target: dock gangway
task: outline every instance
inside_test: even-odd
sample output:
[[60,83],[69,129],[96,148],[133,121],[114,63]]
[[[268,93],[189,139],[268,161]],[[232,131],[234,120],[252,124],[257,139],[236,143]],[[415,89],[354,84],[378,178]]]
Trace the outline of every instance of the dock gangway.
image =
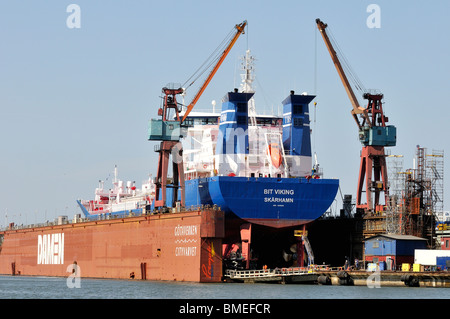
[[283,281],[287,278],[293,278],[308,277],[312,276],[316,274],[314,268],[302,267],[292,267],[290,268],[261,269],[255,270],[241,270],[227,269],[225,272],[225,277],[231,280],[242,281]]

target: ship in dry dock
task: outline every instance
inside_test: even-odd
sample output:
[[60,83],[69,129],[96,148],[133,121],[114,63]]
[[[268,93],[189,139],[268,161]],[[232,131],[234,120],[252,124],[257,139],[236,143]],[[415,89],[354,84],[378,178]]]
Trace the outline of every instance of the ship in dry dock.
[[[115,178],[113,188],[106,190],[101,182],[93,200],[78,200],[83,216],[77,215],[71,221],[64,218],[53,224],[16,228],[12,223],[7,230],[0,232],[0,274],[52,276],[68,276],[76,266],[81,277],[217,282],[222,280],[224,267],[244,268],[280,265],[286,262],[292,263],[292,258],[283,258],[283,253],[297,256],[298,264],[303,263],[303,247],[300,240],[305,239],[305,225],[321,216],[333,201],[338,189],[339,180],[322,178],[316,165],[312,166],[309,119],[309,104],[315,96],[291,92],[283,101],[283,116],[258,116],[255,112],[252,89],[248,86],[250,73],[244,79],[247,85],[240,92],[236,89],[225,95],[219,117],[212,113],[207,115],[189,114],[246,25],[246,21],[235,26],[232,36],[221,53],[216,64],[190,104],[185,109],[176,98],[185,91],[182,87],[168,86],[163,88],[163,103],[157,114],[162,118],[150,120],[148,140],[161,142],[155,149],[159,155],[156,179],[145,181],[139,190],[133,181],[125,183]],[[200,138],[201,147],[188,149],[188,140]],[[173,176],[168,178],[168,168],[171,155]],[[304,233],[300,238],[294,236],[294,230]]]

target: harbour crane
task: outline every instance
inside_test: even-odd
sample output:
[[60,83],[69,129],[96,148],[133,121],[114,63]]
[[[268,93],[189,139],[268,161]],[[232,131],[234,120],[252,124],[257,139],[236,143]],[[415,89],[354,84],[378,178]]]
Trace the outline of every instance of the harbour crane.
[[[358,127],[359,138],[362,145],[357,191],[356,206],[357,210],[367,213],[374,213],[384,210],[380,204],[380,195],[383,191],[386,203],[389,195],[388,190],[388,180],[386,162],[385,147],[396,146],[396,127],[392,125],[386,125],[388,118],[384,114],[382,106],[383,94],[378,93],[374,94],[363,92],[363,98],[368,101],[366,108],[360,106],[355,94],[344,71],[344,69],[338,56],[327,32],[327,24],[323,23],[320,19],[316,19],[317,26],[321,34],[352,105],[351,113]],[[362,203],[362,195],[364,188],[365,183],[366,203]]]
[[[183,150],[180,142],[182,125],[185,120],[194,107],[239,37],[244,31],[247,21],[243,21],[241,24],[235,25],[231,40],[227,42],[226,46],[206,79],[187,108],[183,116],[180,117],[181,110],[175,96],[184,94],[185,89],[172,84],[162,88],[164,95],[163,106],[158,110],[158,114],[162,119],[151,119],[149,125],[149,135],[148,140],[161,141],[161,144],[155,146],[155,151],[159,153],[159,160],[156,181],[155,204],[155,208],[167,207],[166,200],[166,191],[168,186],[173,189],[171,207],[175,207],[178,201],[182,207],[185,207],[185,193],[184,188],[185,184],[183,163]],[[173,180],[171,185],[168,184],[168,171],[169,159],[172,154],[173,166]],[[175,111],[175,120],[169,119],[169,114],[172,109]],[[180,199],[178,200],[178,190],[180,190]]]

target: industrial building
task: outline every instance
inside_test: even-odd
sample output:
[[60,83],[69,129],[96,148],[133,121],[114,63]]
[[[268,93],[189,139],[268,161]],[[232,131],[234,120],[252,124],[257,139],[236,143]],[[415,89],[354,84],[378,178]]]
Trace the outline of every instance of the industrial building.
[[427,245],[426,239],[410,235],[381,234],[365,239],[364,256],[364,260],[366,264],[373,263],[379,265],[380,270],[394,270],[401,266],[404,263],[410,264],[414,263],[415,251],[417,249],[426,249]]

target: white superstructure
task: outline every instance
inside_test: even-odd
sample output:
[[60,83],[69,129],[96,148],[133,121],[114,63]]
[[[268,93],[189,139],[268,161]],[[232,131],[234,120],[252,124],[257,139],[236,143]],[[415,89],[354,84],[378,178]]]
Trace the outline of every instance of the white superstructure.
[[[283,129],[283,117],[275,115],[257,115],[253,96],[248,102],[248,132],[248,153],[238,152],[239,153],[216,154],[216,147],[219,135],[219,125],[225,120],[224,112],[232,111],[212,112],[191,112],[184,123],[188,127],[182,140],[184,155],[183,160],[186,179],[193,179],[201,177],[221,176],[270,177],[302,177],[311,175],[311,157],[292,155],[284,149],[282,137]],[[242,80],[239,93],[255,93],[253,83],[255,79],[254,74],[254,59],[251,55],[250,50],[247,50],[242,65],[243,72],[241,76]],[[237,139],[239,134],[236,129],[235,133]]]
[[118,179],[118,174],[117,167],[115,165],[113,187],[109,189],[105,189],[105,181],[100,180],[99,185],[95,190],[95,196],[94,200],[80,200],[80,203],[85,207],[89,214],[104,214],[122,211],[129,211],[142,208],[151,204],[155,196],[155,185],[150,175],[148,180],[142,182],[141,189],[137,188],[135,181],[129,181],[125,182]]

